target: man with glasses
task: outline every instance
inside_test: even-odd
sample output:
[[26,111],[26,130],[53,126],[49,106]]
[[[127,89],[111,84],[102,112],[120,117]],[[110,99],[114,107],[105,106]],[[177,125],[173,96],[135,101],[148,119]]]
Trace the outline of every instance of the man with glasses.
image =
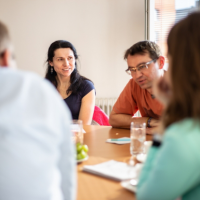
[[[110,115],[109,123],[114,127],[126,128],[130,128],[131,122],[142,122],[146,123],[147,127],[147,133],[151,134],[155,133],[159,123],[159,118],[163,110],[163,106],[158,102],[153,93],[152,89],[153,81],[164,75],[163,67],[165,60],[161,53],[159,46],[155,43],[150,41],[142,41],[137,43],[132,46],[125,52],[124,59],[127,60],[128,68],[126,71],[132,77],[120,95],[116,102]],[[133,117],[138,110],[140,111],[141,117]]]

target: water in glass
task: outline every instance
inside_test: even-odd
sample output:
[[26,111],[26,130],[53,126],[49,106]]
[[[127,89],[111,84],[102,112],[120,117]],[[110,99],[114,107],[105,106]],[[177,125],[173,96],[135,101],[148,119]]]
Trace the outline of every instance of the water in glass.
[[130,152],[132,156],[135,155],[139,154],[143,154],[144,152],[144,143],[146,139],[146,124],[144,123],[133,123],[132,121],[131,126],[131,131],[130,135],[131,141],[130,148]]
[[73,139],[74,144],[81,143],[79,144],[83,144],[83,138],[82,125],[82,121],[80,120],[73,120],[71,126],[71,130],[73,134],[72,137],[72,141]]

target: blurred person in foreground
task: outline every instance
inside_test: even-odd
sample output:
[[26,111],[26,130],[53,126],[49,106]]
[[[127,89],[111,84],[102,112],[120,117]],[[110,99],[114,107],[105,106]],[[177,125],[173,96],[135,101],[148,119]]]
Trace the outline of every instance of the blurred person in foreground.
[[0,199],[9,200],[74,200],[76,185],[74,149],[71,139],[70,123],[71,117],[66,106],[51,84],[34,74],[11,69],[8,67],[14,67],[15,63],[13,55],[12,45],[7,28],[1,21],[0,24],[0,113]]
[[47,59],[47,68],[45,78],[51,82],[55,87],[71,111],[72,117],[75,121],[76,119],[82,120],[83,124],[89,125],[92,123],[92,119],[94,111],[95,103],[95,89],[92,81],[83,76],[80,75],[77,66],[78,55],[76,50],[74,46],[70,42],[63,40],[59,40],[54,42],[50,46],[48,50]]
[[[200,199],[200,128],[200,13],[198,12],[190,15],[175,25],[171,30],[167,38],[169,66],[167,76],[163,79],[158,80],[155,86],[155,94],[166,106],[162,117],[163,133],[159,138],[156,134],[154,137],[153,145],[151,148],[141,173],[137,190],[137,200],[173,200],[179,198],[183,200],[195,200]],[[163,135],[163,142],[160,141]]]
[[[126,128],[130,128],[131,122],[135,122],[146,123],[147,127],[146,132],[149,134],[153,134],[158,126],[160,117],[163,111],[163,107],[161,103],[157,101],[153,93],[152,88],[153,81],[158,78],[164,75],[163,65],[164,67],[165,60],[161,53],[159,46],[155,42],[147,41],[142,41],[137,43],[132,46],[125,52],[124,59],[127,59],[128,69],[125,71],[132,77],[118,98],[115,104],[111,113],[109,122],[113,127]],[[141,117],[133,117],[138,110],[140,111]]]

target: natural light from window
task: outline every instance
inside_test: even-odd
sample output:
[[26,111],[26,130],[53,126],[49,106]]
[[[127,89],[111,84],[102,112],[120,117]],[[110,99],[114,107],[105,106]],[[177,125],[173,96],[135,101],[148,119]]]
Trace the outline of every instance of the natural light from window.
[[179,21],[185,17],[190,13],[195,10],[197,10],[199,4],[199,0],[150,0],[149,9],[149,14],[150,12],[149,19],[149,26],[148,33],[149,31],[148,38],[149,40],[154,41],[160,46],[163,54],[166,58],[167,51],[167,47],[166,42],[167,36],[171,28],[175,23]]

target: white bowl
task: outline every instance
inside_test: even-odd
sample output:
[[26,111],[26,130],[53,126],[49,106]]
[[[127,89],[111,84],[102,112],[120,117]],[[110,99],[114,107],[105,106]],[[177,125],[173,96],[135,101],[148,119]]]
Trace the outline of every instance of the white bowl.
[[89,156],[85,157],[84,159],[76,160],[77,163],[80,163],[87,160],[89,157]]

